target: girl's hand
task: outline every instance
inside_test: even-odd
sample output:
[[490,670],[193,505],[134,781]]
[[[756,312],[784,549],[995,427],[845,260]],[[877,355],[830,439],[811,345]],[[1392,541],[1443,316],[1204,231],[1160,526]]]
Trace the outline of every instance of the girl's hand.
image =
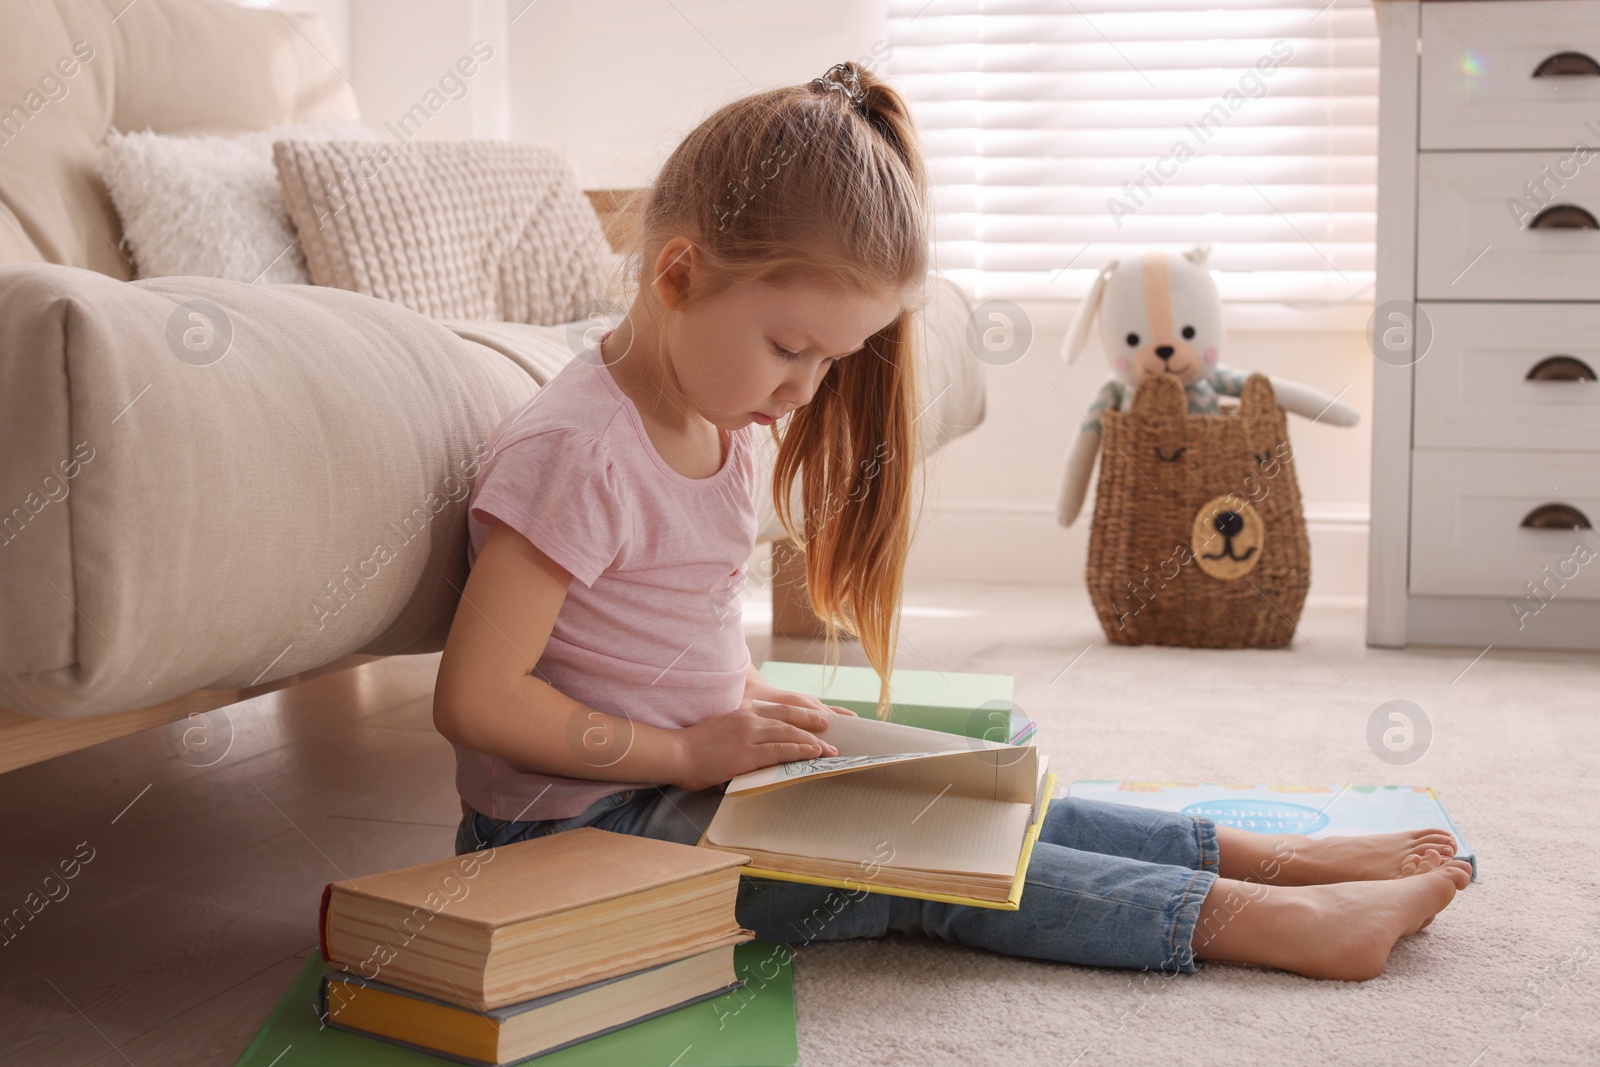
[[788,705],[795,705],[821,711],[853,716],[857,713],[842,707],[824,704],[819,698],[810,695],[778,690],[765,681],[752,666],[747,677],[742,707],[749,707],[752,701],[764,701]]
[[691,792],[709,788],[746,772],[783,762],[837,755],[837,749],[809,731],[824,731],[835,710],[825,705],[815,709],[782,702],[752,707],[749,696],[739,708],[677,731],[681,744],[680,774],[673,784]]

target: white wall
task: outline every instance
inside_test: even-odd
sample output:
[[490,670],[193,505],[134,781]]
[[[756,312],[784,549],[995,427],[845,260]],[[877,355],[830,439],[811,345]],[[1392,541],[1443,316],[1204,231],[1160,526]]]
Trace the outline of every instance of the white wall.
[[466,90],[456,99],[446,92],[444,101],[414,136],[430,141],[496,136],[494,117],[507,111],[504,87],[512,60],[499,32],[474,22],[474,12],[484,6],[477,2],[440,2],[436,0],[340,0],[348,23],[349,55],[347,67],[364,121],[394,143],[405,138],[387,127],[425,98],[464,56],[476,60],[471,46],[481,39],[495,52],[492,58],[471,64],[476,73],[461,80]]
[[854,0],[587,0],[581,3],[536,3],[518,17],[515,11],[527,0],[509,0],[515,19],[511,30],[513,137],[566,146],[585,184],[601,189],[645,184],[682,137],[719,105],[755,91],[818,77],[833,63],[872,55],[872,45],[887,35],[886,7]]
[[[465,98],[445,105],[420,135],[435,139],[508,135],[566,147],[586,188],[617,188],[645,183],[682,136],[719,104],[754,90],[814,78],[836,61],[870,56],[887,31],[881,4],[850,0],[582,0],[471,0],[301,0],[331,8],[350,39],[349,72],[366,120],[377,128],[409,108],[504,10],[505,31]],[[1083,408],[1107,371],[1094,349],[1069,371],[1056,356],[1070,306],[1031,307],[1036,333],[1030,353],[1010,367],[985,367],[989,389],[987,423],[936,456],[929,511],[916,544],[911,575],[1082,584],[1090,503],[1072,531],[1060,529],[1052,519],[1059,471],[1078,418],[1056,387]],[[1312,543],[1314,596],[1364,596],[1369,472],[1371,360],[1359,327],[1370,309],[1353,306],[1330,318],[1337,327],[1283,328],[1297,313],[1265,317],[1254,311],[1231,313],[1224,362],[1305,381],[1341,396],[1363,414],[1359,427],[1340,429],[1292,418],[1290,428]],[[503,97],[504,115],[485,97]]]

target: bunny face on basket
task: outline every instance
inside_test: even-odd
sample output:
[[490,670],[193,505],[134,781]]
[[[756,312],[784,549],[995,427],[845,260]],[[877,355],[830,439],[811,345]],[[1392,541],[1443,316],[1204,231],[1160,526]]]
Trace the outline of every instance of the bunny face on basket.
[[1128,413],[1109,411],[1104,416],[1105,445],[1086,583],[1107,636],[1115,643],[1180,645],[1190,647],[1280,647],[1290,642],[1309,583],[1309,548],[1286,422],[1267,376],[1256,374],[1247,379],[1236,414],[1195,415],[1188,412],[1183,387],[1173,377],[1156,377],[1139,385]]

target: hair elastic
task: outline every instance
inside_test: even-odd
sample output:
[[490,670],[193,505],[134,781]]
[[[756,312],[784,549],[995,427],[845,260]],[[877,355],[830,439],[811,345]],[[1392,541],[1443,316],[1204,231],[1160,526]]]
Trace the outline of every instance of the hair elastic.
[[821,76],[812,80],[811,86],[824,91],[838,91],[844,93],[853,107],[865,114],[866,91],[860,84],[859,72],[848,63],[836,63]]

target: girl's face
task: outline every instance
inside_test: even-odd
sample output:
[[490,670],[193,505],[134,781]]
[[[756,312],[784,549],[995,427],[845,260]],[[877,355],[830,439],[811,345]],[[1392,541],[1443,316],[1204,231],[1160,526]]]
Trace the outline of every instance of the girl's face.
[[669,326],[669,357],[675,377],[688,400],[710,423],[732,431],[753,424],[765,426],[810,401],[831,367],[838,360],[876,358],[859,351],[870,337],[893,322],[903,308],[895,295],[848,292],[819,284],[750,282],[673,312]]

